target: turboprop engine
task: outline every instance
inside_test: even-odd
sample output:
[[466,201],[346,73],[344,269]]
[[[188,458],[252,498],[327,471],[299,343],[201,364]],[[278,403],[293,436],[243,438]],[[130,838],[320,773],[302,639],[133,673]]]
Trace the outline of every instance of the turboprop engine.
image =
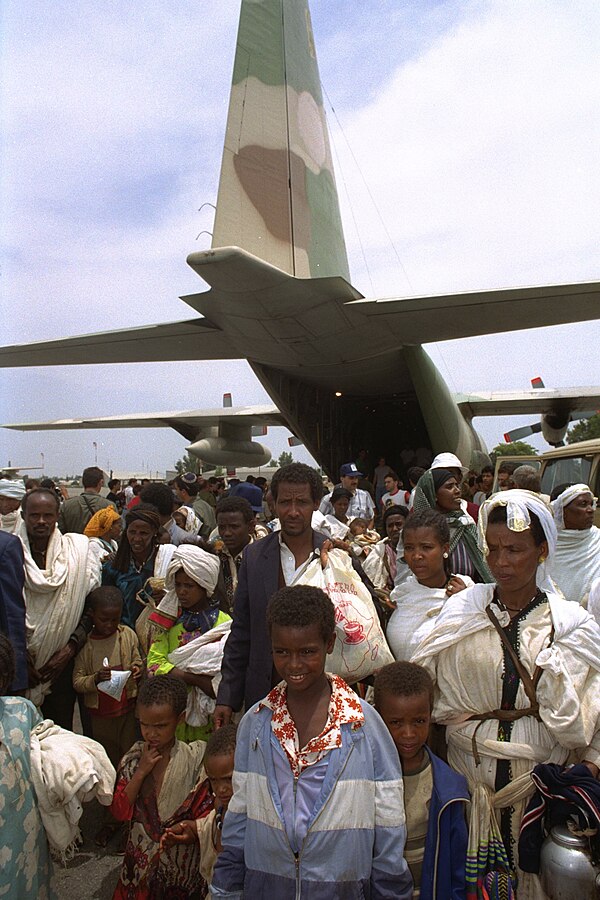
[[260,443],[250,440],[242,440],[231,438],[214,436],[216,437],[207,437],[195,442],[187,448],[189,453],[201,459],[205,462],[217,465],[236,467],[258,467],[267,465],[272,457],[270,449]]

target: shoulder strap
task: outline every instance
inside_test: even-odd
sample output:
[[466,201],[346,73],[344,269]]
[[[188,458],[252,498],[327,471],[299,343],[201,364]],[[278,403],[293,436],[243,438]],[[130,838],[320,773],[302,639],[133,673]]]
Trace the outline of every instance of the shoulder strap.
[[521,679],[525,691],[532,707],[537,707],[536,690],[537,683],[541,674],[541,670],[537,666],[532,678],[524,667],[509,640],[508,637],[489,606],[486,606],[486,613],[500,637],[503,644],[510,656]]
[[94,515],[97,510],[94,509],[89,500],[85,495],[83,492],[80,496],[84,501],[90,513],[90,517]]

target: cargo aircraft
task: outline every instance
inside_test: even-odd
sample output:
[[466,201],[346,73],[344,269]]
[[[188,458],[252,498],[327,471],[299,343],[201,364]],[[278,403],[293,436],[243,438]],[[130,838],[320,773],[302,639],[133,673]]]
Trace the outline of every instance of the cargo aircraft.
[[189,451],[209,463],[254,466],[268,463],[271,451],[251,438],[271,425],[286,425],[331,477],[362,446],[393,461],[401,450],[454,451],[466,465],[478,465],[485,457],[485,444],[472,425],[473,416],[541,413],[540,429],[550,443],[560,443],[572,416],[600,406],[600,388],[555,391],[542,389],[463,396],[453,395],[421,344],[594,319],[600,311],[600,284],[593,282],[438,295],[366,300],[351,284],[314,43],[307,0],[242,0],[232,85],[211,250],[191,253],[186,260],[211,289],[181,298],[194,312],[194,316],[180,321],[0,348],[1,367],[198,360],[246,359],[275,405],[271,406],[184,411],[12,425],[16,429],[131,427],[172,427],[190,441]]

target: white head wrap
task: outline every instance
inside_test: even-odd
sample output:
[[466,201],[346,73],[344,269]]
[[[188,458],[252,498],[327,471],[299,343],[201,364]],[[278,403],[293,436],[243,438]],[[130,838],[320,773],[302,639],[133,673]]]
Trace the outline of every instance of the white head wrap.
[[478,526],[478,542],[484,556],[487,557],[489,553],[486,537],[489,515],[494,508],[502,506],[506,507],[507,513],[507,527],[513,532],[523,532],[529,528],[531,522],[530,513],[534,514],[539,520],[548,544],[548,555],[546,561],[538,565],[538,571],[536,579],[538,586],[543,590],[556,592],[556,588],[551,580],[547,570],[548,560],[552,558],[556,550],[557,538],[556,526],[549,506],[541,499],[540,495],[529,491],[518,489],[514,489],[496,493],[486,500],[479,509]]
[[25,487],[22,481],[14,481],[7,479],[0,479],[0,496],[6,497],[11,499],[20,500],[24,497],[26,492]]
[[437,455],[434,459],[429,469],[438,469],[442,468],[449,469],[459,468],[461,471],[464,476],[468,471],[467,467],[463,466],[457,456],[449,452],[444,452]]
[[551,504],[552,509],[556,526],[560,530],[565,529],[564,518],[564,508],[567,506],[578,496],[585,493],[592,493],[591,488],[587,485],[579,483],[566,488]]
[[220,569],[220,561],[219,557],[193,545],[180,545],[174,552],[167,569],[165,581],[165,587],[168,592],[175,591],[175,575],[181,568],[194,581],[206,590],[209,597],[213,595],[217,585]]
[[185,531],[197,535],[202,527],[202,522],[198,517],[192,508],[183,505],[177,509],[176,512],[184,514],[186,518]]

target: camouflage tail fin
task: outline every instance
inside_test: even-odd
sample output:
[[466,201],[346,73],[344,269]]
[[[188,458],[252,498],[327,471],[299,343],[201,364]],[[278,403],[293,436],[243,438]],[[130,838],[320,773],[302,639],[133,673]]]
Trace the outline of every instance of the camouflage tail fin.
[[212,243],[213,247],[236,245],[299,278],[339,275],[350,280],[309,11],[307,0],[242,0],[232,87]]

